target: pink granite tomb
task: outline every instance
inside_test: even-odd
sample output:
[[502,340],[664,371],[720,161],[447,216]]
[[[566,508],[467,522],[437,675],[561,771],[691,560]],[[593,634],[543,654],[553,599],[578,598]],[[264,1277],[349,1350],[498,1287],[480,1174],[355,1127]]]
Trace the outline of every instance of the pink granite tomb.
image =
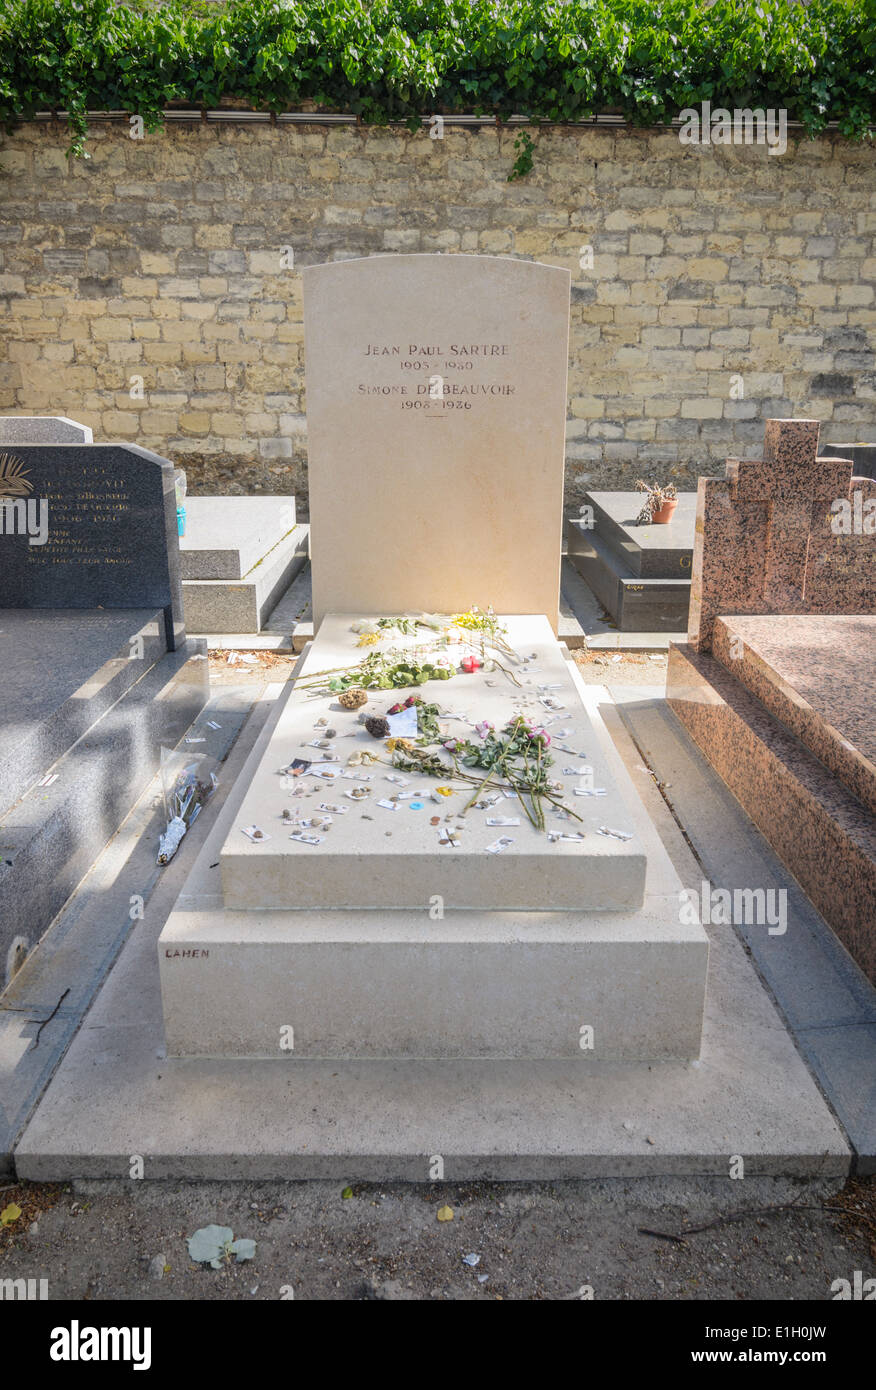
[[836,513],[830,507],[840,499],[848,500],[855,515],[855,494],[859,494],[857,516],[876,495],[876,479],[852,477],[852,461],[817,456],[819,422],[812,420],[767,420],[763,461],[728,460],[724,479],[701,478],[699,482],[688,640],[698,651],[710,651],[715,618],[719,615],[824,613],[839,614],[876,614],[876,571],[873,534],[836,534]]

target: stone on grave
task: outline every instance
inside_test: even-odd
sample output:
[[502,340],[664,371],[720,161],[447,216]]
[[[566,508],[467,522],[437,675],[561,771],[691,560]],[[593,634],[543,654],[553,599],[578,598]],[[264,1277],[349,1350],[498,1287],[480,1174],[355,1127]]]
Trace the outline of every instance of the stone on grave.
[[11,443],[93,443],[92,429],[66,417],[10,416],[0,416],[0,445]]
[[566,530],[569,559],[623,632],[684,631],[687,624],[697,493],[681,493],[672,520],[666,524],[637,525],[643,499],[642,492],[596,492],[584,493],[583,504],[592,509],[593,526],[579,515],[568,516]]
[[558,622],[570,281],[568,270],[510,259],[461,255],[403,255],[374,257],[306,268],[303,272],[314,619],[316,629],[326,612],[421,610],[451,612],[491,604],[497,612],[545,614],[556,632]]
[[164,608],[169,650],[184,640],[173,464],[135,445],[99,444],[15,444],[0,452],[0,560],[3,569],[3,605],[12,608]]

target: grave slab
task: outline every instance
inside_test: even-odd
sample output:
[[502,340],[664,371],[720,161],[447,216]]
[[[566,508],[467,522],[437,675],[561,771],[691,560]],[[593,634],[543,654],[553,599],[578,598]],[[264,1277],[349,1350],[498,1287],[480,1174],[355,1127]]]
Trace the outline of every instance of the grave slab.
[[115,611],[0,609],[0,761],[0,815],[9,807],[166,652],[163,616],[147,609]]
[[[584,840],[553,842],[530,823],[518,800],[495,793],[497,804],[486,812],[473,808],[459,821],[474,788],[454,777],[448,757],[448,797],[434,791],[442,781],[410,773],[404,786],[386,779],[397,774],[382,741],[372,738],[353,712],[342,710],[335,697],[315,697],[301,684],[316,673],[356,665],[372,648],[359,647],[348,616],[328,615],[309,650],[264,759],[255,772],[236,823],[221,850],[222,884],[226,907],[243,909],[423,908],[439,893],[447,909],[606,911],[636,910],[643,902],[646,854],[630,823],[629,808],[615,786],[566,661],[546,619],[529,616],[502,617],[511,647],[528,661],[525,666],[500,657],[512,677],[499,668],[428,683],[419,693],[449,712],[441,723],[448,737],[478,737],[473,725],[487,720],[500,730],[519,713],[558,732],[552,742],[559,801],[574,813],[564,820],[548,809],[547,830],[584,831]],[[334,816],[331,831],[316,846],[291,838],[280,814],[291,806],[303,816],[316,811],[319,803],[338,804],[349,809]],[[321,736],[315,720],[325,716],[338,732],[329,753],[340,761],[324,763],[325,751],[312,746]],[[382,715],[407,691],[373,691],[365,712]],[[421,632],[383,643],[400,652],[435,650]],[[447,815],[465,826],[456,845],[438,842]],[[348,755],[364,750],[387,760],[365,768],[346,768]],[[297,758],[314,764],[301,780],[277,775]],[[520,819],[515,828],[488,826],[487,815]],[[458,645],[440,649],[452,662],[459,662],[470,648]],[[378,805],[398,792],[406,798],[397,812]],[[513,842],[498,854],[488,850],[503,835]],[[253,841],[243,829],[256,826],[266,838]],[[628,839],[599,833],[602,826],[621,831]]]
[[148,665],[141,676],[56,760],[44,769],[50,780],[45,786],[37,782],[4,813],[0,827],[0,969],[11,970],[10,948],[31,950],[114,833],[158,768],[161,746],[175,747],[203,706],[209,695],[208,664],[200,642],[190,640]]
[[273,496],[189,496],[186,502],[186,531],[179,541],[182,580],[241,580],[296,524],[295,496]]
[[[580,684],[594,746],[634,812],[633,824],[649,866],[643,906],[636,913],[454,911],[436,919],[425,901],[418,911],[323,912],[232,910],[223,907],[218,861],[221,844],[239,818],[243,789],[235,789],[205,845],[160,939],[159,955],[168,1052],[173,1056],[278,1056],[281,1022],[293,1025],[296,1057],[580,1057],[582,1024],[594,1027],[596,1042],[587,1056],[604,1060],[667,1060],[698,1056],[709,947],[701,925],[680,920],[680,882],[631,785],[601,721],[593,694]],[[240,778],[244,783],[256,767],[256,754]]]
[[876,617],[847,615],[719,617],[714,625],[713,650],[716,657],[768,710],[782,721],[871,812],[876,812]]

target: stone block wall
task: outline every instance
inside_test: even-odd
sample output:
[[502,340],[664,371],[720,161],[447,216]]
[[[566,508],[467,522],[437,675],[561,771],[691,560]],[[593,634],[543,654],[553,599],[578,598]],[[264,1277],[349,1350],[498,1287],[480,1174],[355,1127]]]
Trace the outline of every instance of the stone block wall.
[[566,488],[572,501],[585,486],[630,487],[640,475],[694,488],[699,474],[720,475],[726,456],[757,457],[766,417],[803,416],[822,421],[822,441],[864,440],[876,433],[876,153],[838,138],[792,139],[781,157],[762,146],[681,146],[676,132],[548,128],[536,135],[533,172],[509,183],[516,131],[446,126],[442,141],[423,133],[338,126],[180,122],[137,141],[120,120],[93,125],[89,161],[67,161],[65,131],[55,123],[26,124],[0,143],[0,413],[63,414],[92,426],[96,440],[133,441],[186,466],[193,491],[306,493],[306,430],[300,266],[328,259],[403,251],[511,255],[567,266],[573,271]]

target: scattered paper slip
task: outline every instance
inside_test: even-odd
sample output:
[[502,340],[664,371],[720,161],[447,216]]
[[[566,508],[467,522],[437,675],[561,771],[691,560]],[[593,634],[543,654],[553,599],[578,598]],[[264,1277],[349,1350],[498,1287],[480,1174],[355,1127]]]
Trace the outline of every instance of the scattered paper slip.
[[294,833],[289,836],[290,840],[310,845],[319,845],[321,842],[321,837],[314,836],[300,833]]
[[396,714],[386,716],[391,736],[412,738],[418,735],[418,723],[416,706],[410,706]]
[[486,822],[487,826],[494,827],[515,827],[520,825],[520,819],[516,817],[487,817]]
[[625,841],[633,838],[632,832],[629,832],[605,826],[599,828],[598,834],[614,837]]
[[487,846],[485,852],[493,854],[498,854],[514,843],[512,837],[503,836],[496,840],[491,845]]
[[260,843],[271,838],[268,834],[255,825],[247,827],[242,827],[243,833],[249,837],[254,842]]

